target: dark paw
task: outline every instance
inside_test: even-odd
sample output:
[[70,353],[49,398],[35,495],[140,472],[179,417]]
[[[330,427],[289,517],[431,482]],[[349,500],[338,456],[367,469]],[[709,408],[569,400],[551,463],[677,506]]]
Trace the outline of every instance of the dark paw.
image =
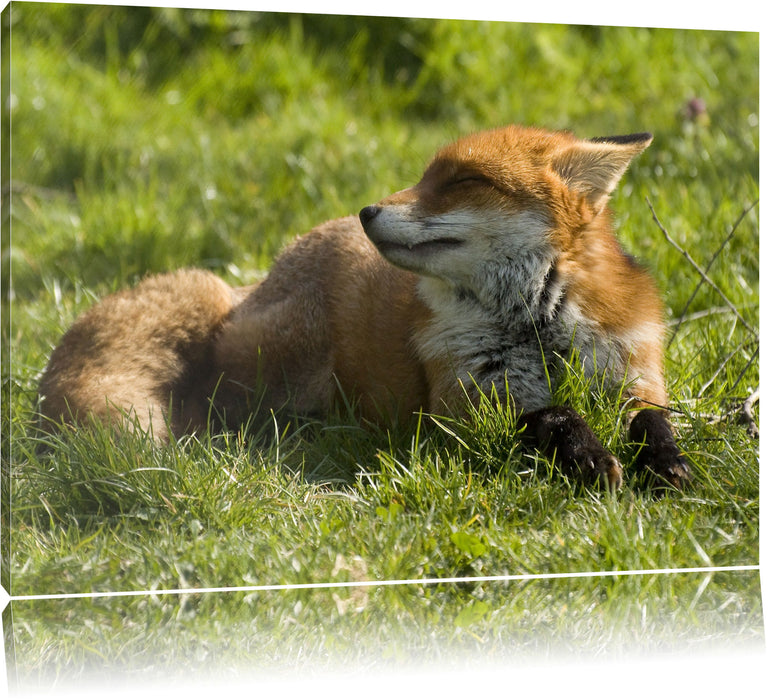
[[615,490],[621,486],[623,472],[620,463],[609,451],[605,449],[581,416],[572,409],[565,407],[552,407],[529,414],[526,418],[527,428],[544,454],[554,459],[566,473],[577,473],[586,481],[599,480],[610,489]]
[[577,472],[585,482],[594,482],[598,480],[612,490],[619,489],[622,483],[623,469],[617,458],[603,447],[595,435],[591,431],[583,436],[577,435],[571,439],[564,440],[555,445],[554,452],[557,461],[566,472]]
[[662,489],[669,487],[682,490],[689,482],[690,472],[687,463],[676,443],[669,422],[661,412],[650,410],[642,410],[632,421],[630,430],[631,440],[642,444],[635,460],[639,469],[650,476],[654,487]]
[[657,488],[664,488],[668,486],[681,490],[690,483],[690,472],[685,459],[677,449],[661,453],[644,455],[642,451],[638,456],[636,462],[637,466],[649,475],[653,484]]
[[619,489],[622,483],[623,470],[621,465],[617,458],[602,447],[600,451],[592,452],[577,457],[575,461],[579,466],[585,479],[590,480],[600,479],[611,490],[615,490]]

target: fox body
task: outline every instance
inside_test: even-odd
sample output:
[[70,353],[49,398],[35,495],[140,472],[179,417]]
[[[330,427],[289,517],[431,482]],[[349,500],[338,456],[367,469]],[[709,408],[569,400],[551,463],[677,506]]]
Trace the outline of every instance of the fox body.
[[584,141],[568,133],[513,126],[466,137],[438,151],[418,184],[363,209],[357,217],[331,221],[302,236],[280,255],[267,278],[253,287],[232,288],[210,273],[192,269],[148,278],[132,290],[111,295],[80,317],[55,349],[40,384],[41,412],[53,422],[74,422],[89,415],[116,423],[131,418],[160,438],[205,429],[214,412],[235,429],[258,407],[324,416],[341,396],[355,403],[361,415],[375,421],[407,418],[417,411],[446,414],[461,412],[468,394],[475,401],[494,390],[504,399],[508,392],[522,411],[526,437],[569,469],[619,486],[622,468],[571,407],[553,407],[547,376],[557,359],[576,349],[587,372],[605,372],[614,383],[625,383],[630,408],[641,408],[630,423],[630,438],[643,444],[637,461],[677,487],[689,476],[663,411],[667,399],[663,374],[663,309],[650,276],[619,248],[606,201],[632,159],[651,143],[649,133]]

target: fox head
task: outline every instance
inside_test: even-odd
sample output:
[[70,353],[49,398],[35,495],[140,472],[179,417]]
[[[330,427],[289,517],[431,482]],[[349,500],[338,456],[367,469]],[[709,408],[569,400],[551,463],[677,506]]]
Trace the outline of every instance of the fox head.
[[531,264],[539,275],[546,264],[579,245],[583,231],[593,229],[599,217],[605,217],[606,202],[632,159],[649,145],[653,137],[648,133],[584,140],[567,133],[513,126],[468,136],[439,150],[418,183],[360,211],[360,219],[367,235],[387,261],[423,276],[433,277],[459,287],[477,287],[476,277],[503,265]]

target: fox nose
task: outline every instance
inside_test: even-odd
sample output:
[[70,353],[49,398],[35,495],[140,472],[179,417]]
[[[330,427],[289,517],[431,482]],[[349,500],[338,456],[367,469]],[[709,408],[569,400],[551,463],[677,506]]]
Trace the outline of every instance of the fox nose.
[[359,217],[363,227],[366,228],[369,223],[378,215],[382,208],[378,205],[369,205],[360,210]]

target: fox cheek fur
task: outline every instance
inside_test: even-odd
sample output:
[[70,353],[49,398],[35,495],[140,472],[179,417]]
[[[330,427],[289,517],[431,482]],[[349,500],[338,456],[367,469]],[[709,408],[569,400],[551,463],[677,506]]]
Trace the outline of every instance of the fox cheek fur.
[[586,371],[605,370],[613,383],[628,383],[628,409],[634,409],[628,435],[640,447],[636,463],[677,488],[689,477],[665,413],[666,394],[663,376],[662,307],[650,276],[622,252],[613,232],[606,201],[632,159],[650,144],[650,134],[581,141],[570,134],[514,126],[466,137],[440,150],[417,185],[362,209],[360,216],[331,221],[313,229],[282,252],[266,279],[255,286],[233,289],[211,274],[190,269],[146,279],[134,289],[111,295],[76,320],[53,353],[40,383],[41,411],[47,424],[79,423],[91,416],[121,427],[135,423],[160,440],[206,429],[214,416],[237,430],[257,408],[323,416],[344,394],[369,421],[405,420],[420,409],[437,413],[461,411],[461,383],[474,400],[494,388],[502,398],[509,393],[523,413],[524,437],[570,472],[618,487],[623,469],[573,408],[553,406],[546,371],[575,348]]

